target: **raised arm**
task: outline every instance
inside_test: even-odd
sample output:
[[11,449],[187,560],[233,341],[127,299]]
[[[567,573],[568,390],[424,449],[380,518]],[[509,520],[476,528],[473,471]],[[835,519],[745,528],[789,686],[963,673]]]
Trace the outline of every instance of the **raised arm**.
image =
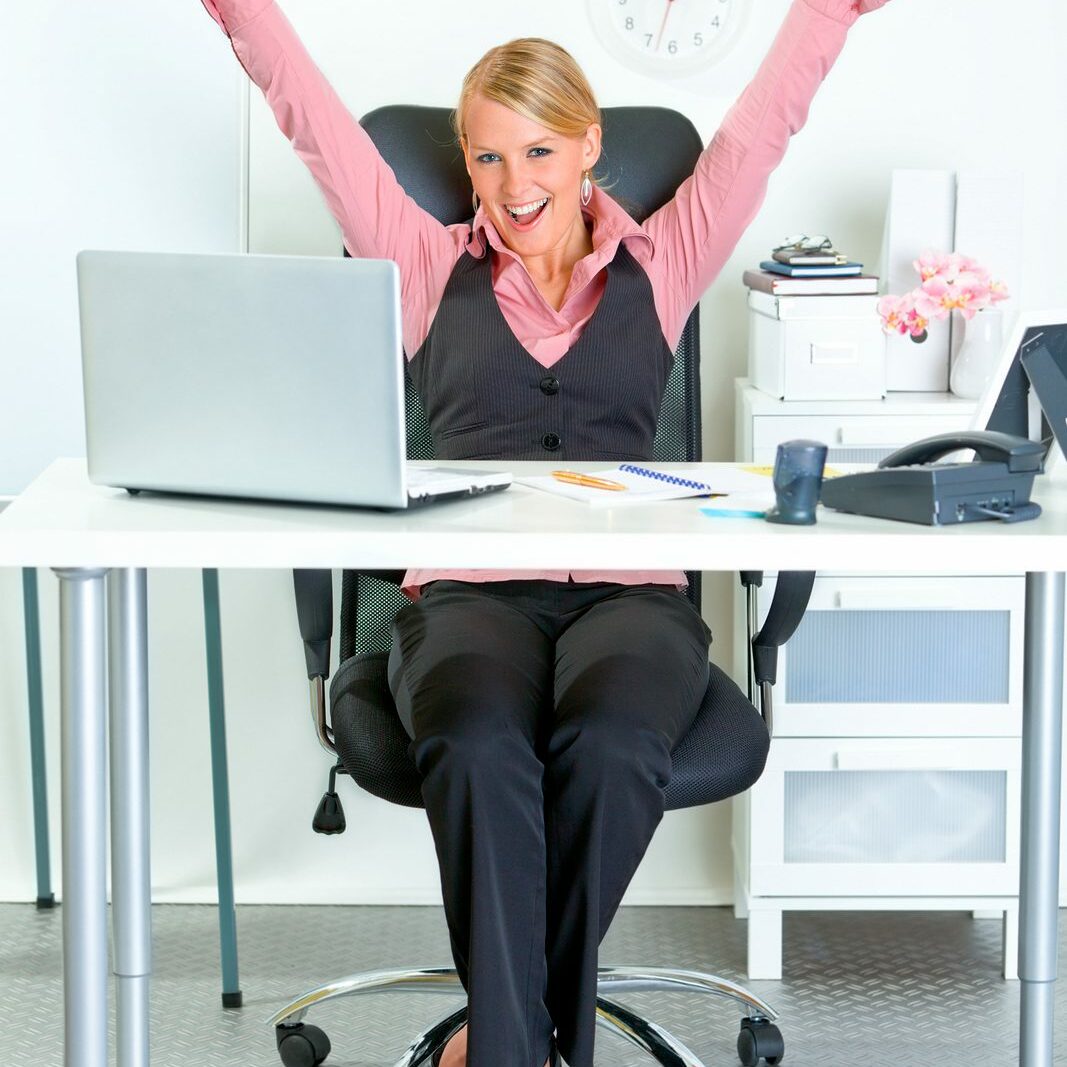
[[655,244],[657,264],[652,272],[657,303],[669,344],[675,346],[688,314],[717,275],[765,198],[769,176],[784,156],[790,137],[804,126],[811,101],[842,48],[850,25],[863,13],[883,5],[886,0],[793,0],[779,33],[754,78],[730,110],[716,134],[699,159],[693,175],[682,184],[672,200],[647,220],[645,227]]
[[419,341],[420,326],[431,316],[457,257],[457,243],[462,243],[461,227],[445,227],[416,204],[403,190],[369,138],[308,55],[296,33],[274,0],[202,0],[204,6],[230,39],[233,50],[249,77],[262,91],[281,130],[310,171],[340,227],[346,247],[353,256],[393,259],[400,268],[406,348]]

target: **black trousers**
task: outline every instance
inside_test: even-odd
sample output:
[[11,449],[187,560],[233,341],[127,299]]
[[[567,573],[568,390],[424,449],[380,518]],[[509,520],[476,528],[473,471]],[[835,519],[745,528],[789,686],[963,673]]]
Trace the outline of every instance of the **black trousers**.
[[709,631],[684,594],[665,586],[507,581],[484,584],[437,580],[397,616],[388,675],[423,783],[422,792],[435,845],[454,962],[468,997],[468,1067],[542,1067],[553,1030],[569,1067],[593,1067],[598,948],[663,813],[671,750],[696,716],[707,683]]

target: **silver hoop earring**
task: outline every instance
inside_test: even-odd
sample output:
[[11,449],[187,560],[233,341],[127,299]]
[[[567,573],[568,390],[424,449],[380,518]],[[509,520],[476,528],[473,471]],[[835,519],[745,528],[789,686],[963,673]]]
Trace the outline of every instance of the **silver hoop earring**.
[[472,192],[472,202],[475,214],[477,213],[480,205],[478,194],[476,192]]
[[580,188],[580,198],[583,206],[588,205],[592,196],[592,183],[590,179],[589,171],[586,171]]

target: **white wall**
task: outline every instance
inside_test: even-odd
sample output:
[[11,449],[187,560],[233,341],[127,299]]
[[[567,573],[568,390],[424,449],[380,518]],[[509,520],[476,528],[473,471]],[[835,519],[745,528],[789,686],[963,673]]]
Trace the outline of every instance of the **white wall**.
[[105,4],[75,4],[44,0],[33,4],[6,4],[0,17],[0,65],[4,73],[4,135],[0,289],[0,494],[18,492],[56,455],[83,455],[84,444],[74,255],[82,248],[236,251],[239,238],[238,183],[238,77],[219,55],[212,24],[198,4],[114,0]]
[[[81,247],[236,249],[239,213],[236,63],[227,43],[197,2],[122,4],[61,6],[53,1],[5,15],[1,48],[28,56],[5,63],[28,102],[6,138],[19,154],[5,167],[4,232],[19,255],[0,262],[0,490],[17,491],[53,455],[82,453],[72,254]],[[1024,300],[1033,307],[1064,303],[1056,265],[1067,236],[1067,219],[1056,198],[1067,177],[1067,79],[1056,46],[1067,37],[1067,10],[1053,0],[1031,0],[1012,17],[994,0],[893,0],[888,8],[860,22],[772,184],[764,207],[702,305],[706,456],[730,458],[733,420],[730,380],[745,370],[746,321],[740,276],[777,238],[798,230],[827,233],[856,257],[875,265],[892,167],[1013,167],[1026,172]],[[431,845],[422,812],[398,809],[343,787],[350,829],[342,839],[317,837],[307,825],[325,782],[326,762],[311,733],[288,575],[248,571],[221,575],[238,900],[430,901],[438,899]],[[387,102],[450,103],[467,68],[494,42],[529,32],[559,40],[584,64],[604,105],[644,102],[676,106],[709,138],[785,15],[785,0],[752,0],[749,24],[735,56],[723,71],[669,86],[626,72],[599,49],[575,0],[546,0],[536,5],[467,0],[461,22],[454,5],[367,5],[335,0],[285,0],[283,7],[355,115]],[[159,900],[210,900],[213,871],[199,574],[164,572],[150,576],[154,879]],[[249,124],[249,251],[337,254],[341,239],[316,190],[254,89]],[[0,570],[0,845],[0,899],[30,899],[34,892],[18,573]],[[718,903],[731,897],[727,811],[722,807],[668,815],[626,900]],[[54,578],[41,573],[54,826],[58,826]],[[730,576],[714,576],[706,585],[719,662],[730,662]]]

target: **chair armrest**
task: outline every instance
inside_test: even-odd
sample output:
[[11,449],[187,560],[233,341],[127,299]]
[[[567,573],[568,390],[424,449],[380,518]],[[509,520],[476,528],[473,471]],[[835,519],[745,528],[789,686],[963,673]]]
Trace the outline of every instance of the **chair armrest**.
[[333,615],[332,574],[331,570],[293,570],[293,578],[299,628],[304,644],[307,669],[309,679],[317,677],[325,678],[329,676],[330,651]]
[[[762,628],[750,636],[754,680],[759,685],[776,682],[777,656],[778,648],[786,643],[796,630],[806,610],[812,590],[815,572],[779,572],[773,598]],[[763,575],[759,572],[742,572],[742,582],[748,588],[761,585]]]

